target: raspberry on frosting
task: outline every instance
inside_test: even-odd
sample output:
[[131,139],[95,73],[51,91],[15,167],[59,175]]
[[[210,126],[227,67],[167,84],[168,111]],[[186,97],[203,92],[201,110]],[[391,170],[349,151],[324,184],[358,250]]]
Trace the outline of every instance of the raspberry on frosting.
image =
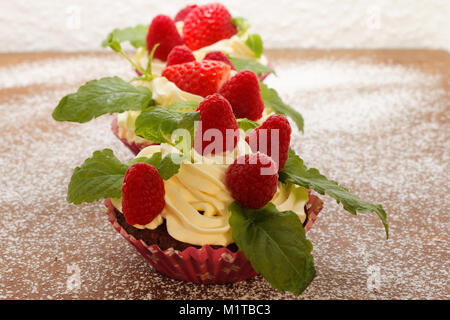
[[151,222],[157,216],[161,213],[165,205],[164,195],[165,195],[164,183],[156,168],[146,163],[136,163],[129,168],[126,172],[122,188],[122,211],[128,224],[133,225],[145,225]]
[[259,209],[268,203],[276,193],[278,180],[277,167],[274,161],[267,155],[260,153],[255,153],[238,157],[228,168],[226,172],[226,184],[233,198],[242,206],[252,209]]
[[173,20],[169,16],[163,15],[157,15],[152,21],[149,27],[146,39],[147,47],[149,53],[157,43],[159,45],[154,53],[154,57],[161,60],[166,61],[167,57],[169,53],[175,46],[183,44],[183,40],[177,29]]
[[193,61],[195,61],[195,58],[191,50],[184,45],[179,45],[181,46],[175,46],[170,52],[167,58],[166,66],[185,63]]
[[219,3],[210,3],[193,9],[186,17],[184,21],[183,36],[185,44],[192,50],[196,50],[214,43],[223,39],[228,39],[237,33],[237,27],[231,22],[232,17],[226,7]]
[[276,114],[277,115],[272,115],[265,120],[263,124],[249,133],[245,139],[250,146],[253,152],[261,152],[270,156],[277,163],[280,171],[284,167],[288,157],[290,143],[291,127],[288,120],[282,115]]
[[234,117],[231,106],[227,100],[222,96],[218,94],[214,94],[206,97],[199,105],[196,111],[199,111],[201,119],[200,124],[195,134],[194,147],[199,154],[204,155],[214,154],[233,150],[237,144],[239,136],[239,127],[235,117]]
[[222,52],[220,51],[210,51],[212,52],[208,52],[203,59],[206,60],[211,60],[220,61],[225,63],[229,65],[232,69],[232,70],[236,70],[235,69],[232,63],[228,57]]
[[218,92],[221,87],[229,78],[231,69],[229,65],[219,61],[205,60],[200,61],[196,61],[168,66],[163,70],[162,75],[175,84],[179,88],[184,91],[205,97],[211,94]]
[[243,70],[235,75],[222,86],[219,92],[222,95],[229,101],[231,105],[236,118],[246,118],[255,121],[261,118],[264,110],[264,103],[261,94],[257,76],[254,72],[247,70]]

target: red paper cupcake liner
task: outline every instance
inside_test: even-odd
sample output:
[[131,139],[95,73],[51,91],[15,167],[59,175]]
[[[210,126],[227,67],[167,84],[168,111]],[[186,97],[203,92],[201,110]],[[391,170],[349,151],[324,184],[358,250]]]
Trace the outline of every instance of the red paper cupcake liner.
[[120,137],[119,134],[118,122],[117,117],[112,121],[111,125],[111,129],[114,135],[127,147],[132,151],[134,155],[136,155],[143,149],[151,145],[152,145],[156,144],[151,142],[145,143],[141,143],[129,142],[125,139]]
[[[160,249],[158,245],[154,244],[147,244],[131,235],[118,223],[113,205],[110,199],[106,199],[105,204],[107,208],[108,219],[119,233],[140,252],[143,257],[160,273],[174,279],[189,282],[204,284],[221,284],[242,281],[253,277],[257,275],[251,265],[242,252],[238,251],[234,252],[226,248],[215,249],[208,245],[204,245],[200,248],[190,247],[182,251],[171,248],[164,250]],[[318,215],[322,208],[323,202],[308,190],[310,198],[306,206],[308,220],[304,226],[307,232],[316,220]]]

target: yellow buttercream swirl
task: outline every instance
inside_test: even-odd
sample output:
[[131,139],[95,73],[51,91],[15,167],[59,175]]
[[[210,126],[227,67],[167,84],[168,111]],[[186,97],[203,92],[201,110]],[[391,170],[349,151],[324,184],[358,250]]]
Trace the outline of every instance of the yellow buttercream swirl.
[[[225,185],[225,175],[228,165],[215,162],[212,158],[203,157],[202,161],[193,163],[185,160],[181,163],[179,172],[164,182],[166,204],[161,214],[146,226],[134,225],[138,228],[156,229],[166,218],[167,231],[176,240],[195,245],[219,245],[226,246],[233,242],[231,234],[231,228],[228,222],[231,213],[228,209],[229,205],[234,201]],[[297,214],[303,223],[306,217],[304,207],[309,199],[306,189],[279,182],[276,193],[272,200],[273,204],[281,211],[291,210]],[[151,157],[154,153],[159,152],[166,154],[174,150],[164,144],[147,147],[140,152],[136,157]],[[120,199],[114,199],[113,203],[117,209],[121,210]],[[245,148],[234,155],[238,156],[244,152],[248,152],[249,148]]]

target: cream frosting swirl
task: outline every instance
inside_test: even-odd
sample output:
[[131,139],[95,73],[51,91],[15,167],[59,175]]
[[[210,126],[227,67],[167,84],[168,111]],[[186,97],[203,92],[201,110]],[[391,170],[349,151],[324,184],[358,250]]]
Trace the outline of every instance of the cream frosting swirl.
[[[227,207],[234,201],[225,185],[225,175],[228,165],[219,163],[214,158],[201,157],[201,161],[192,162],[185,160],[181,163],[178,173],[164,182],[166,204],[162,212],[151,222],[145,226],[135,225],[134,227],[139,228],[156,229],[165,219],[168,233],[177,240],[194,245],[220,245],[225,246],[233,242],[231,234],[231,228],[228,221],[231,214]],[[305,188],[279,182],[276,193],[271,202],[281,211],[290,210],[296,213],[303,223],[306,218],[304,207],[309,199]],[[150,157],[157,152],[162,152],[163,156],[173,151],[172,147],[162,144],[144,148],[136,157]],[[236,157],[249,151],[244,140],[240,140],[240,148],[232,155]],[[113,199],[113,205],[121,211],[121,199]]]

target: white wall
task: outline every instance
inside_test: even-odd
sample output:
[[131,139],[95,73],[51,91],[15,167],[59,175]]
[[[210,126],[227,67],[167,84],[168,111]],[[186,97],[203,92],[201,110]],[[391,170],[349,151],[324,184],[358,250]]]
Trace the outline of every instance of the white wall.
[[[266,48],[437,48],[450,50],[450,0],[270,0],[260,1],[231,0],[222,2],[228,7],[232,14],[247,17],[256,31],[262,35]],[[124,0],[118,1],[104,0],[0,0],[0,52],[25,51],[73,51],[100,50],[100,43],[108,32],[116,27],[122,27],[149,22],[153,16],[159,13],[173,15],[184,5],[192,3],[205,3],[213,1],[149,0]]]

